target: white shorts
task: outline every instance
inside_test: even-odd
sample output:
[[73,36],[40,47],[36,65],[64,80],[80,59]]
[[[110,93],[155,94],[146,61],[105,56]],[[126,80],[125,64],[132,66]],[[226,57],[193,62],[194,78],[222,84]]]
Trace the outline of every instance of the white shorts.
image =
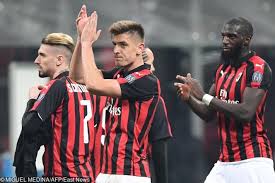
[[222,162],[218,161],[214,166],[207,177],[204,183],[274,183],[275,181],[275,174],[273,166],[273,160],[272,160],[268,158],[251,158],[253,159],[249,159],[235,162]]
[[96,183],[151,183],[151,179],[148,177],[143,177],[135,176],[125,175],[107,174],[100,173],[97,177],[96,179]]

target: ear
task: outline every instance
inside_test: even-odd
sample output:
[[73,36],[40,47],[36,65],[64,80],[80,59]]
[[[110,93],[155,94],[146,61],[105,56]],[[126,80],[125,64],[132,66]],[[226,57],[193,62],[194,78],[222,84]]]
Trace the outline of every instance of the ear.
[[140,43],[138,46],[137,55],[142,55],[143,51],[144,51],[144,47],[145,47],[144,43]]
[[57,59],[56,65],[59,66],[63,64],[64,62],[64,56],[63,55],[59,55],[58,54]]
[[251,37],[250,36],[246,36],[244,39],[244,44],[243,42],[244,46],[249,46],[250,45]]

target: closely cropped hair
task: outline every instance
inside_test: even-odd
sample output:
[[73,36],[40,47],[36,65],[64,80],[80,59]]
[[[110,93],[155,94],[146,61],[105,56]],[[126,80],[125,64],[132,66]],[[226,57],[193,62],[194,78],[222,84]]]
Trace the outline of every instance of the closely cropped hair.
[[250,22],[246,19],[242,17],[235,17],[237,18],[233,18],[227,22],[225,23],[228,24],[235,25],[239,25],[241,26],[241,30],[240,28],[242,34],[248,36],[252,38],[253,34],[253,27],[251,22]]
[[59,46],[57,45],[64,46],[68,49],[69,49],[71,53],[73,53],[75,45],[72,37],[66,34],[62,33],[51,33],[46,36],[46,37],[42,39],[41,43],[43,44],[54,45]]
[[114,23],[110,26],[109,31],[111,34],[116,35],[124,33],[137,34],[144,42],[144,29],[141,24],[138,23],[134,21],[128,20],[122,20]]

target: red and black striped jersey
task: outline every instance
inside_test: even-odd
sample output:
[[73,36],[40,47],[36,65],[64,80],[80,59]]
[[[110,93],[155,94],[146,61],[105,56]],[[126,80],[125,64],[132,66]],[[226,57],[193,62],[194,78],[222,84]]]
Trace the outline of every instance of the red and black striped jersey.
[[103,96],[96,96],[96,104],[94,120],[95,132],[95,137],[94,150],[92,155],[92,159],[94,170],[94,174],[95,178],[97,177],[101,170],[101,166],[103,161],[103,155],[102,157],[103,152],[103,148],[106,130],[105,129],[105,110],[104,110],[107,103],[107,98],[109,97]]
[[[105,118],[106,110],[105,106],[107,101],[107,97],[101,96],[97,96],[96,108],[95,117],[95,135],[96,133],[95,139],[94,152],[93,157],[95,173],[94,174],[96,178],[99,173],[100,173],[101,167],[103,160],[103,156],[102,156],[104,145],[105,134],[106,130],[105,126]],[[170,123],[168,118],[166,106],[164,101],[162,97],[160,97],[159,101],[154,118],[153,119],[152,126],[149,133],[149,139],[150,143],[152,143],[158,140],[172,137],[172,135]],[[151,156],[151,146],[150,146],[148,151],[148,155]]]
[[[121,98],[111,98],[109,99],[105,108],[106,112],[106,137],[104,143],[102,173],[141,176],[150,176],[148,156],[149,135],[159,100],[160,90],[159,80],[151,72],[145,64],[127,73],[122,70],[118,70],[109,76],[109,78],[116,78],[120,85],[122,93]],[[162,136],[156,133],[153,133],[151,138],[155,140]],[[104,77],[108,78],[105,73]]]
[[242,59],[242,63],[239,68],[232,67],[229,65],[220,65],[216,73],[215,87],[216,97],[225,102],[232,104],[237,104],[242,102],[244,91],[246,87],[262,89],[265,91],[265,95],[260,102],[257,108],[254,116],[251,121],[243,122],[239,122],[232,117],[228,117],[224,113],[220,112],[217,113],[218,117],[218,134],[220,141],[220,161],[231,162],[257,157],[263,157],[272,158],[272,151],[270,141],[264,128],[264,120],[265,106],[268,90],[271,85],[272,77],[272,72],[268,64],[263,59],[252,52]]
[[50,119],[51,127],[51,135],[52,139],[50,141],[45,147],[45,152],[43,156],[44,172],[45,176],[76,177],[89,177],[93,179],[93,171],[91,163],[91,154],[93,150],[94,142],[94,123],[93,119],[94,115],[95,100],[95,96],[91,96],[85,86],[78,84],[67,77],[64,77],[60,79],[50,81],[41,92],[31,111],[36,111],[40,119],[44,122],[50,122],[45,119]]

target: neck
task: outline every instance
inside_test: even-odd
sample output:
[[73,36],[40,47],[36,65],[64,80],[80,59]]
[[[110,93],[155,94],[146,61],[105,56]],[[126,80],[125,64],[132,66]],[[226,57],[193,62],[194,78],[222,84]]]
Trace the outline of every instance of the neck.
[[137,60],[128,65],[124,67],[124,70],[129,72],[130,71],[144,64],[143,60],[139,58],[137,58]]
[[246,56],[248,53],[249,55],[250,49],[249,47],[248,47],[244,47],[241,52],[239,58]]
[[56,71],[52,77],[51,79],[50,77],[51,80],[54,79],[59,75],[64,72],[69,71],[69,68],[67,67],[60,69]]

